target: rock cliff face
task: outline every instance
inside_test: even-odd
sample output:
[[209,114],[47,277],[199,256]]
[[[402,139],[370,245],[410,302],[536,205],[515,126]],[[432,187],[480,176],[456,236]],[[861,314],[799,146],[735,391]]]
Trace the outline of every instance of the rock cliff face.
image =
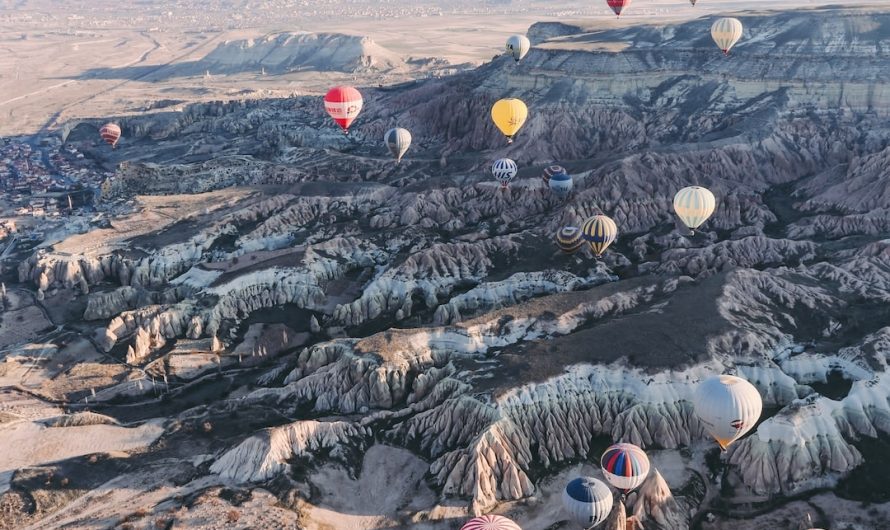
[[[723,478],[740,496],[797,494],[833,484],[871,462],[861,440],[890,434],[888,355],[890,348],[889,198],[884,181],[890,151],[889,14],[826,9],[744,17],[747,37],[724,59],[707,38],[708,17],[687,23],[602,30],[544,23],[529,30],[537,46],[518,67],[501,58],[464,74],[378,90],[363,88],[367,106],[347,140],[330,125],[316,98],[201,104],[184,111],[125,118],[133,142],[106,157],[140,153],[141,162],[120,168],[111,195],[194,193],[242,185],[247,191],[158,229],[125,238],[78,253],[67,240],[20,263],[20,286],[46,298],[72,296],[84,312],[63,318],[66,332],[85,335],[125,370],[89,392],[88,401],[108,414],[162,392],[178,426],[212,417],[222,433],[205,447],[208,462],[195,476],[249,489],[293,483],[294,465],[335,463],[354,473],[364,449],[382,442],[416,454],[434,492],[409,507],[405,525],[444,519],[456,503],[480,514],[506,501],[543,497],[550,477],[578,461],[597,460],[604,440],[623,441],[681,456],[695,472],[706,477],[710,443],[689,402],[697,382],[713,373],[736,373],[754,383],[767,406],[763,423],[728,450]],[[691,489],[662,466],[628,502],[628,512],[646,528],[683,529],[715,499],[733,506],[721,488],[707,485],[701,496],[673,496],[669,487]],[[552,242],[556,231],[600,212],[611,216],[620,235],[600,261],[586,249],[564,256]],[[706,186],[717,195],[717,211],[693,236],[669,209],[675,191],[692,183]],[[506,94],[527,100],[532,116],[509,148],[488,121],[489,104]],[[400,166],[392,163],[378,144],[383,131],[397,124],[411,130],[416,142]],[[575,193],[568,199],[555,198],[540,181],[541,167],[558,160],[573,174]],[[489,177],[489,160],[505,156],[517,159],[522,170],[506,191]],[[159,196],[139,202],[176,214]],[[174,165],[166,161],[171,148],[189,154]],[[287,503],[311,494],[279,492]]]
[[339,34],[321,33],[283,33],[269,35],[263,38],[223,42],[195,65],[195,71],[202,73],[201,68],[210,69],[213,74],[264,69],[269,74],[303,70],[353,72],[368,70],[389,70],[407,66],[398,55],[378,45],[370,38]]
[[273,428],[253,436],[220,457],[211,467],[211,471],[226,477],[237,477],[241,480],[261,481],[268,480],[290,469],[288,462],[296,457],[313,457],[324,451],[328,457],[341,461],[354,458],[350,452],[363,452],[367,447],[368,434],[363,428],[353,426],[345,422],[332,422],[304,421],[281,427]]

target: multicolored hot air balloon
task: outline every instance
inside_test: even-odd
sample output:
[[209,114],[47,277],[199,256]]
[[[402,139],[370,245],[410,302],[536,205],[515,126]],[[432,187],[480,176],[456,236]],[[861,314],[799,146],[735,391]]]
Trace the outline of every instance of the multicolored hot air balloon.
[[385,133],[384,141],[387,147],[392,154],[398,164],[411,145],[412,137],[409,131],[403,128],[392,128]]
[[571,194],[573,187],[573,180],[571,176],[566,173],[556,173],[549,179],[549,188],[553,194],[561,198],[566,198]]
[[631,3],[631,0],[606,0],[608,5],[619,18],[624,8],[628,7]]
[[527,54],[531,46],[529,39],[523,35],[511,35],[506,42],[506,52],[511,55],[517,63]]
[[757,389],[747,381],[739,377],[728,375],[711,376],[699,384],[694,395],[694,407],[696,415],[704,425],[707,432],[713,436],[723,450],[751,430],[759,419],[762,412],[762,399]]
[[613,496],[607,485],[593,477],[580,477],[569,482],[563,493],[563,503],[565,508],[569,513],[574,521],[589,529],[597,526],[605,521],[611,512],[613,505]]
[[711,28],[711,32],[712,38],[725,55],[728,55],[730,50],[740,39],[743,33],[743,25],[737,18],[720,18],[714,22]]
[[498,515],[483,515],[472,519],[462,526],[460,530],[522,530],[518,524],[506,517]]
[[647,455],[642,449],[635,445],[627,443],[619,443],[608,447],[601,457],[601,464],[604,476],[612,486],[626,493],[639,487],[646,479],[650,470],[650,463]]
[[504,158],[494,162],[491,169],[492,173],[497,181],[501,183],[502,188],[507,188],[508,184],[514,179],[518,171],[518,166],[512,159]]
[[524,124],[528,116],[528,109],[524,102],[515,98],[510,98],[497,101],[493,106],[491,110],[492,119],[500,131],[507,137],[508,143],[513,143],[513,138]]
[[107,123],[101,127],[99,133],[103,141],[115,148],[121,136],[121,129],[116,123]]
[[561,251],[567,254],[572,254],[579,250],[583,246],[584,242],[580,228],[573,226],[563,226],[558,232],[556,238],[557,244]]
[[550,165],[544,169],[542,174],[542,178],[545,184],[549,186],[549,182],[554,174],[563,173],[567,173],[566,169],[559,165]]
[[712,192],[705,188],[698,186],[691,186],[682,189],[676,194],[673,200],[673,207],[678,216],[684,224],[692,230],[693,236],[696,229],[706,221],[713,214],[716,205],[716,201]]
[[582,227],[582,235],[584,239],[589,245],[591,249],[597,257],[601,257],[603,252],[614,242],[618,234],[617,226],[612,219],[604,215],[595,215],[585,221]]
[[357,89],[347,86],[338,86],[333,88],[325,95],[324,100],[325,110],[343,130],[344,134],[348,134],[349,128],[362,109],[363,105],[363,99],[361,94]]

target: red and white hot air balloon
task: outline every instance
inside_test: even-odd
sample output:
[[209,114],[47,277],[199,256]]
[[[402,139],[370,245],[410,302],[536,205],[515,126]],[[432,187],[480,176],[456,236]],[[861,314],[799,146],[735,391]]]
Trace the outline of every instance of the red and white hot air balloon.
[[484,515],[482,516],[473,518],[462,526],[460,530],[522,530],[520,526],[510,519],[506,517],[498,515]]
[[606,0],[608,5],[619,18],[624,8],[628,7],[631,3],[631,0]]
[[99,132],[102,139],[114,148],[121,136],[121,129],[116,123],[107,123],[101,127]]
[[348,134],[348,129],[360,112],[363,105],[363,100],[362,96],[358,90],[352,87],[346,86],[339,86],[333,88],[325,95],[324,100],[325,110],[343,130],[344,134]]

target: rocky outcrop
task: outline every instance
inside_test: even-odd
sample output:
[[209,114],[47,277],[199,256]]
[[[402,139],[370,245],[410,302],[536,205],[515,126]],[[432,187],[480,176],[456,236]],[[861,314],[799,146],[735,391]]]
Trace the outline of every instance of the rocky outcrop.
[[281,33],[267,35],[261,38],[223,42],[194,65],[189,65],[189,70],[195,73],[203,73],[208,69],[213,73],[232,73],[263,70],[270,74],[277,74],[301,70],[349,72],[361,72],[371,70],[388,70],[407,67],[402,59],[396,54],[382,47],[367,37],[330,33]]
[[290,466],[288,462],[297,457],[311,459],[324,450],[326,457],[346,463],[352,463],[371,443],[368,430],[343,421],[328,422],[314,421],[302,421],[284,426],[268,429],[250,437],[215,461],[210,468],[211,472],[239,482],[263,482],[289,470]]
[[683,506],[681,502],[674,498],[672,493],[666,482],[658,470],[653,468],[645,481],[638,490],[632,509],[635,518],[645,529],[662,530],[687,530],[690,525],[690,515],[687,508]]
[[447,304],[440,305],[435,311],[432,322],[437,325],[450,324],[483,312],[511,306],[536,296],[569,291],[612,279],[606,271],[601,271],[599,278],[579,278],[573,274],[562,271],[543,271],[530,273],[517,273],[500,282],[486,282],[467,292],[451,298]]
[[659,271],[693,276],[706,275],[737,267],[748,268],[771,266],[782,264],[794,265],[798,263],[812,260],[815,256],[816,245],[812,243],[787,240],[775,240],[760,236],[754,236],[736,240],[722,241],[704,248],[688,248],[667,250],[662,254]]
[[607,519],[602,524],[603,530],[626,530],[627,526],[627,517],[625,504],[621,499],[617,499],[614,504],[611,512]]
[[468,282],[477,282],[488,274],[496,256],[509,259],[520,248],[517,243],[508,238],[496,238],[475,244],[466,243],[440,244],[410,256],[399,266],[389,269],[365,288],[361,297],[350,304],[337,306],[333,315],[336,320],[348,326],[356,326],[385,314],[401,311],[403,318],[409,317],[414,309],[414,297],[421,299],[427,309],[436,309],[440,297],[447,297],[458,285]]

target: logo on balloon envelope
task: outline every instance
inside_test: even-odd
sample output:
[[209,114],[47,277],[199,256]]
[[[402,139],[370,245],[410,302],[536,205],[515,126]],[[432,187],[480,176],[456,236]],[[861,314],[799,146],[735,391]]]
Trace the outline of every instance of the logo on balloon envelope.
[[731,422],[730,425],[737,430],[739,430],[743,429],[745,425],[743,420],[739,419],[738,419]]

